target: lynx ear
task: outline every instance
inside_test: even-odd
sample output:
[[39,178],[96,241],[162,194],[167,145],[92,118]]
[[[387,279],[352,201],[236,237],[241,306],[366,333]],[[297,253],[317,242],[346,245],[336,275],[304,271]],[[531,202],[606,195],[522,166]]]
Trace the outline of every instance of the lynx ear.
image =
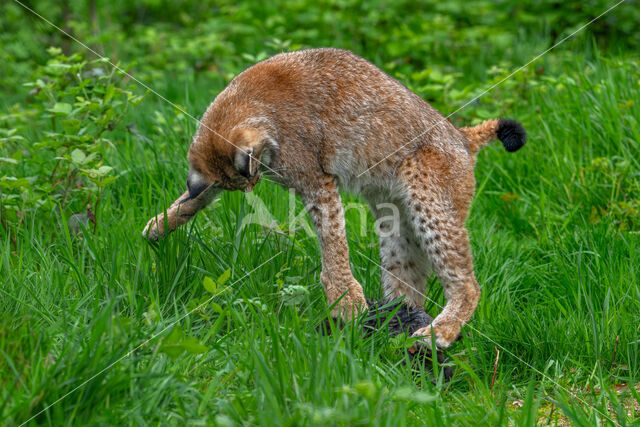
[[235,155],[234,164],[239,173],[246,178],[250,178],[254,176],[258,171],[259,164],[259,160],[255,156],[255,151],[253,147],[249,147],[245,148],[238,148]]
[[258,172],[264,150],[270,138],[261,130],[253,128],[244,128],[239,130],[235,141],[237,145],[234,157],[234,165],[237,171],[243,176],[247,178],[253,178]]

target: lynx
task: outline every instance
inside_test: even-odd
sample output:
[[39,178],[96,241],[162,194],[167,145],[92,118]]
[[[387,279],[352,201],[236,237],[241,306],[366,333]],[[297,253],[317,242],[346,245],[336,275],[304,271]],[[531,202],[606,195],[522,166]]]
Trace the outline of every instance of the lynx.
[[390,233],[392,224],[381,222],[378,228],[382,283],[385,297],[390,300],[402,297],[407,305],[423,309],[426,279],[433,271],[443,287],[446,304],[431,325],[415,332],[428,346],[433,338],[438,348],[447,348],[457,337],[474,312],[480,296],[480,288],[476,280],[465,222],[475,187],[474,169],[475,155],[482,146],[497,138],[510,153],[517,150],[527,141],[524,129],[514,120],[490,119],[477,126],[457,128],[417,95],[368,61],[348,51],[326,48],[280,54],[254,65],[235,77],[206,110],[188,151],[189,170],[186,191],[165,211],[150,219],[142,234],[149,239],[155,240],[185,223],[212,200],[221,190],[251,190],[263,172],[280,185],[295,189],[305,204],[318,235],[322,264],[321,279],[329,305],[335,305],[331,315],[347,320],[368,307],[362,288],[351,272],[340,189],[360,194],[367,200],[375,217],[383,215],[377,207],[382,203],[393,203],[400,211],[398,232]]

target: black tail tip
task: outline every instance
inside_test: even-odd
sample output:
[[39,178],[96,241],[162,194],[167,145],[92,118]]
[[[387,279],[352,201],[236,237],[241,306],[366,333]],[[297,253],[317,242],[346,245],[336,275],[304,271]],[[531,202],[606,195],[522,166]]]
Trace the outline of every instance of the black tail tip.
[[518,121],[507,119],[500,119],[498,124],[497,137],[502,143],[507,152],[514,152],[521,148],[526,142],[526,133],[522,125]]

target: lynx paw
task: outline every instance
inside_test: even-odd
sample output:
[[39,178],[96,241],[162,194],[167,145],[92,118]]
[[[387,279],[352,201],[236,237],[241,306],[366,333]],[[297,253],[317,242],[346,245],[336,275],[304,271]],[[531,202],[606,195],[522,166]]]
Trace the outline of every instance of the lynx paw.
[[362,289],[355,289],[351,288],[335,305],[332,310],[331,314],[334,319],[340,318],[346,321],[349,321],[355,318],[360,314],[365,312],[368,308],[367,302],[361,290]]
[[144,238],[154,242],[158,240],[163,234],[161,230],[164,218],[164,214],[160,214],[150,219],[142,232],[142,235]]
[[432,333],[435,334],[435,343],[437,349],[445,349],[458,339],[460,327],[454,327],[448,328],[441,326],[429,325],[414,332],[413,337],[420,337],[419,342],[431,350],[432,348]]

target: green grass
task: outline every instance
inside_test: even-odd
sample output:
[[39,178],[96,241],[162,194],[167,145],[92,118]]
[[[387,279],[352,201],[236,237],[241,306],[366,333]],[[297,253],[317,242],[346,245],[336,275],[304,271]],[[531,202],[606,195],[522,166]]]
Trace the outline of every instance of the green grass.
[[[640,105],[639,69],[637,59],[607,58],[578,44],[581,54],[562,49],[543,58],[544,72],[536,74],[536,63],[458,114],[465,123],[499,114],[520,119],[530,135],[527,147],[509,155],[497,143],[480,153],[476,170],[478,186],[469,221],[477,276],[484,292],[463,340],[447,351],[456,375],[450,383],[433,382],[430,369],[412,370],[399,350],[402,340],[391,340],[383,331],[365,340],[353,323],[331,336],[320,335],[315,328],[328,312],[319,278],[320,258],[316,240],[299,231],[289,234],[241,222],[253,211],[243,193],[226,194],[188,226],[152,247],[139,236],[147,219],[167,206],[184,188],[187,146],[196,124],[151,94],[128,118],[151,143],[125,132],[109,156],[120,177],[103,193],[97,212],[97,227],[75,234],[68,229],[66,217],[50,223],[33,214],[16,225],[0,227],[0,418],[15,426],[38,414],[32,422],[44,424],[172,424],[193,423],[282,425],[351,424],[448,424],[627,423],[638,417],[639,391],[634,381],[640,374],[640,224],[637,214],[640,186],[638,153]],[[360,225],[356,212],[348,212],[348,232],[353,272],[370,298],[380,296],[377,247],[372,218],[368,216],[365,236],[356,232]],[[154,88],[198,116],[225,83],[187,75],[154,82]],[[480,81],[475,64],[476,75],[451,86],[469,93],[434,102],[445,115],[504,75],[499,72]],[[281,225],[287,224],[289,200],[287,191],[263,181],[255,191]],[[204,345],[174,356],[168,347],[180,333]],[[229,270],[228,291],[214,296],[203,287],[203,279],[221,277]],[[427,310],[435,316],[443,299],[438,282],[430,280]],[[539,39],[521,52],[522,62],[534,55]],[[303,284],[293,302],[281,289]],[[425,97],[430,89],[413,87]],[[500,351],[494,383],[496,348]],[[344,202],[361,202],[347,195]]]

